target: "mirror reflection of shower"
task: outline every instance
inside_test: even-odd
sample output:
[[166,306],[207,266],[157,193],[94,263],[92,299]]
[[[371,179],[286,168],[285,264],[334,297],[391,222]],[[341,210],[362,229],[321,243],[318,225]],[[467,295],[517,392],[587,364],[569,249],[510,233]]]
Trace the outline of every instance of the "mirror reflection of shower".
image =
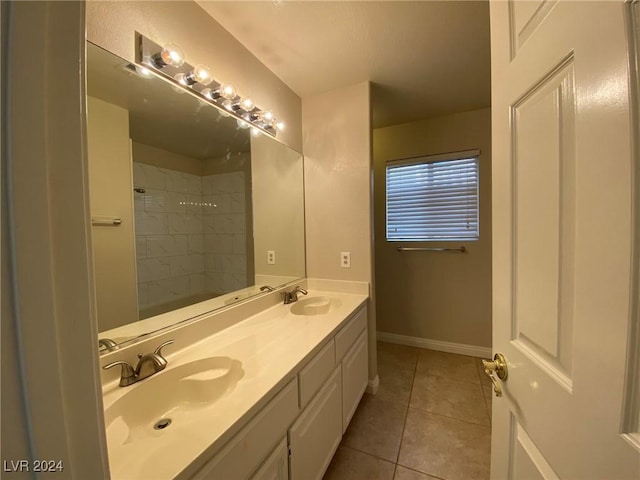
[[239,153],[230,158],[202,160],[200,173],[183,167],[195,164],[175,158],[171,169],[154,165],[154,157],[162,156],[168,166],[167,159],[177,157],[170,152],[159,152],[156,148],[133,143],[133,181],[136,189],[143,189],[144,193],[134,193],[138,301],[140,318],[146,318],[248,287],[253,281],[252,265],[248,265],[247,232],[251,227],[251,174],[249,153]]

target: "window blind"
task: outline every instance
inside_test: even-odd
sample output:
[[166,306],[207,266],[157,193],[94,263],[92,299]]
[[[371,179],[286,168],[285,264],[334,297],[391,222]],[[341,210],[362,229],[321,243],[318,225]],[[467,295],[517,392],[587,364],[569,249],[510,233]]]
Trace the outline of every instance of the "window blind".
[[401,162],[396,161],[386,167],[387,241],[418,241],[475,240],[479,237],[479,205],[478,196],[479,174],[478,155],[461,158],[433,161],[432,157]]

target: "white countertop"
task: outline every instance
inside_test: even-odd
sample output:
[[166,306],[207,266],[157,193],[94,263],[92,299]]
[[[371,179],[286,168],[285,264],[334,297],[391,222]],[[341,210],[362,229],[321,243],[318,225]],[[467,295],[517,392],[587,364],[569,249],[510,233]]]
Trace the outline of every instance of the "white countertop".
[[[309,290],[309,297],[329,296],[339,300],[341,304],[333,311],[325,315],[303,316],[290,313],[290,306],[280,304],[262,311],[234,325],[173,354],[167,354],[168,366],[164,373],[194,360],[215,356],[228,356],[241,362],[244,375],[237,383],[234,390],[217,400],[213,406],[200,410],[188,420],[156,432],[150,428],[148,437],[123,442],[122,436],[107,434],[111,479],[170,479],[175,477],[194,461],[202,465],[236,433],[290,380],[294,377],[299,369],[343,324],[367,299],[367,295],[314,290]],[[105,385],[103,390],[105,410],[121,397],[136,388],[144,388],[144,380],[129,387],[119,387],[115,381]]]

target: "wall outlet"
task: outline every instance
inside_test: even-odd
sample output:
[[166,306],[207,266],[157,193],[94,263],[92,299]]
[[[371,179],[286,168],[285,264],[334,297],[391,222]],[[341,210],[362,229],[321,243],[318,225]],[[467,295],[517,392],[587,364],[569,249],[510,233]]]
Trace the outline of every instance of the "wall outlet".
[[351,266],[351,261],[350,252],[341,252],[340,255],[340,266],[343,268],[350,268]]
[[267,251],[267,264],[274,265],[272,264],[276,264],[275,251]]

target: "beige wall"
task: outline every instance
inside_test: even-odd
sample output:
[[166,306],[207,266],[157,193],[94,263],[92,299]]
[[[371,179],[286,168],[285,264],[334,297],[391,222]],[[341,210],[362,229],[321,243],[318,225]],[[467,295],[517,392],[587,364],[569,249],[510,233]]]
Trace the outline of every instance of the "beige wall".
[[[491,135],[490,120],[491,112],[488,108],[374,130],[375,256],[378,331],[432,340],[484,347],[491,347]],[[454,254],[419,252],[396,252],[397,242],[387,242],[385,236],[385,161],[410,157],[466,150],[480,149],[480,239],[475,242],[447,242],[429,243],[430,246],[466,246],[468,254]]]
[[[252,183],[254,220],[253,231],[255,258],[255,275],[273,276],[305,277],[304,193],[303,182],[303,160],[299,153],[283,146],[262,135],[251,138]],[[267,264],[267,253],[270,249],[276,252],[276,264]]]
[[190,157],[165,150],[152,146],[136,142],[132,142],[132,153],[133,161],[190,174],[203,176],[203,161]]
[[132,198],[132,174],[128,111],[122,108],[92,97],[87,97],[87,139],[89,171],[90,210],[92,217],[119,217],[123,223],[118,226],[92,226],[93,253],[98,315],[98,329],[102,332],[138,320],[136,277],[135,257],[134,222]]
[[280,140],[298,151],[302,151],[301,120],[301,102],[298,96],[218,23],[193,1],[113,1],[89,0],[86,5],[87,39],[92,42],[130,61],[135,59],[134,31],[138,32],[160,44],[174,42],[183,48],[187,61],[191,64],[204,63],[210,67],[216,80],[233,83],[240,95],[249,96],[260,106],[271,109],[286,125],[286,129],[277,135]]
[[[377,379],[376,351],[376,302],[373,289],[371,175],[372,164],[371,135],[370,82],[363,82],[303,99],[302,107],[304,167],[307,277],[369,282],[371,286],[371,298],[368,311],[369,319],[369,376],[371,386]],[[340,252],[351,252],[351,268],[340,268]]]
[[[369,109],[369,82],[365,82],[303,99],[303,137],[305,161],[305,204],[307,243],[307,277],[370,282],[372,277],[371,260],[371,207],[370,203],[371,167],[371,127]],[[340,252],[351,252],[351,268],[340,268]]]

